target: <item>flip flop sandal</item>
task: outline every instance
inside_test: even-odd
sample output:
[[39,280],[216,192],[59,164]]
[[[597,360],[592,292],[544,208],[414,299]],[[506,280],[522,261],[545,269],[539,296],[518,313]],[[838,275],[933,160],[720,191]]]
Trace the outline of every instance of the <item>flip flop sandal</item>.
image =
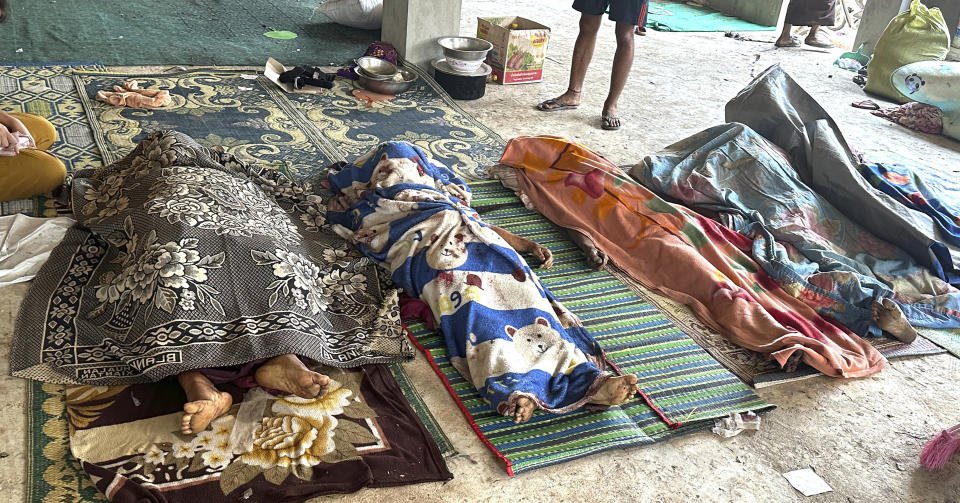
[[801,46],[799,39],[791,36],[791,37],[788,43],[781,43],[779,40],[775,42],[775,46],[780,48],[784,48],[799,47]]
[[816,36],[813,40],[807,39],[803,40],[805,44],[810,46],[819,48],[830,49],[835,48],[835,45],[827,41],[822,40]]
[[620,129],[621,125],[619,117],[602,116],[601,123],[601,129],[606,130],[616,130]]
[[864,101],[854,102],[850,105],[855,108],[870,110],[879,110],[880,106],[876,103],[871,100],[866,100]]
[[566,104],[561,102],[556,99],[549,99],[539,104],[535,107],[540,111],[551,112],[563,110],[570,110],[577,109],[579,105],[572,105]]

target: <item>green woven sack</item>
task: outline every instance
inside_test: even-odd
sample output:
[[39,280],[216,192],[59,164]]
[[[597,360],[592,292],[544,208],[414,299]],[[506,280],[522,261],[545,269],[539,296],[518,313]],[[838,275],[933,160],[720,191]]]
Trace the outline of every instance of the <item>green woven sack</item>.
[[899,67],[919,61],[940,61],[944,60],[950,48],[951,40],[950,31],[939,8],[928,8],[919,0],[913,0],[909,10],[898,15],[889,24],[876,44],[874,55],[868,66],[868,79],[864,91],[893,99],[902,103],[913,101],[899,92],[892,85],[891,76]]

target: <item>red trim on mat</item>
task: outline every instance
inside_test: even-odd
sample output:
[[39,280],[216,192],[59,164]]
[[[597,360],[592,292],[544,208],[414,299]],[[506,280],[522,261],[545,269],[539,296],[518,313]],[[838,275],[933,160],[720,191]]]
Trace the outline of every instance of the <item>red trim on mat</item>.
[[512,462],[496,449],[496,448],[485,436],[465,406],[461,401],[444,374],[434,360],[430,352],[418,342],[404,322],[401,322],[402,327],[411,341],[424,355],[435,372],[441,379],[444,385],[481,441],[500,459],[505,463],[508,476],[513,476]]
[[[683,421],[675,422],[669,419],[666,415],[638,385],[636,389],[645,402],[660,418],[670,429],[678,428],[684,425]],[[623,375],[622,370],[611,360],[604,354],[604,358],[607,364],[611,366],[619,375]]]

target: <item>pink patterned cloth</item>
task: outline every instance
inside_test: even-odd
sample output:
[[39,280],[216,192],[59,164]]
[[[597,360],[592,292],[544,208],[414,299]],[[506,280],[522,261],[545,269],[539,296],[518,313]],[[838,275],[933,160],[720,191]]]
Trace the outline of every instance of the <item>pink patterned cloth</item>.
[[[398,54],[395,48],[389,43],[380,41],[376,41],[369,45],[363,56],[370,56],[379,58],[396,65],[398,64]],[[337,71],[337,76],[353,80],[358,80],[357,76],[354,72],[354,68],[358,65],[351,63]]]
[[900,106],[881,108],[872,112],[873,115],[879,116],[914,130],[931,134],[942,134],[942,125],[943,113],[938,107],[918,102],[911,102]]

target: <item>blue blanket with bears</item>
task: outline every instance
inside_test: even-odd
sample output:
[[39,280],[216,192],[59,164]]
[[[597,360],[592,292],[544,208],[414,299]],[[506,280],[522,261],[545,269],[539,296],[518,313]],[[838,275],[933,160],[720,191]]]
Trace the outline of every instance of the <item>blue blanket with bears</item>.
[[364,255],[380,263],[391,275],[392,281],[429,306],[456,368],[500,414],[513,415],[519,397],[529,397],[537,407],[552,412],[565,412],[586,405],[611,374],[603,370],[603,355],[597,343],[573,315],[549,293],[522,257],[470,207],[471,191],[450,169],[428,158],[422,149],[404,142],[389,142],[327,176],[335,196],[328,206],[328,218],[337,232],[357,245]]

